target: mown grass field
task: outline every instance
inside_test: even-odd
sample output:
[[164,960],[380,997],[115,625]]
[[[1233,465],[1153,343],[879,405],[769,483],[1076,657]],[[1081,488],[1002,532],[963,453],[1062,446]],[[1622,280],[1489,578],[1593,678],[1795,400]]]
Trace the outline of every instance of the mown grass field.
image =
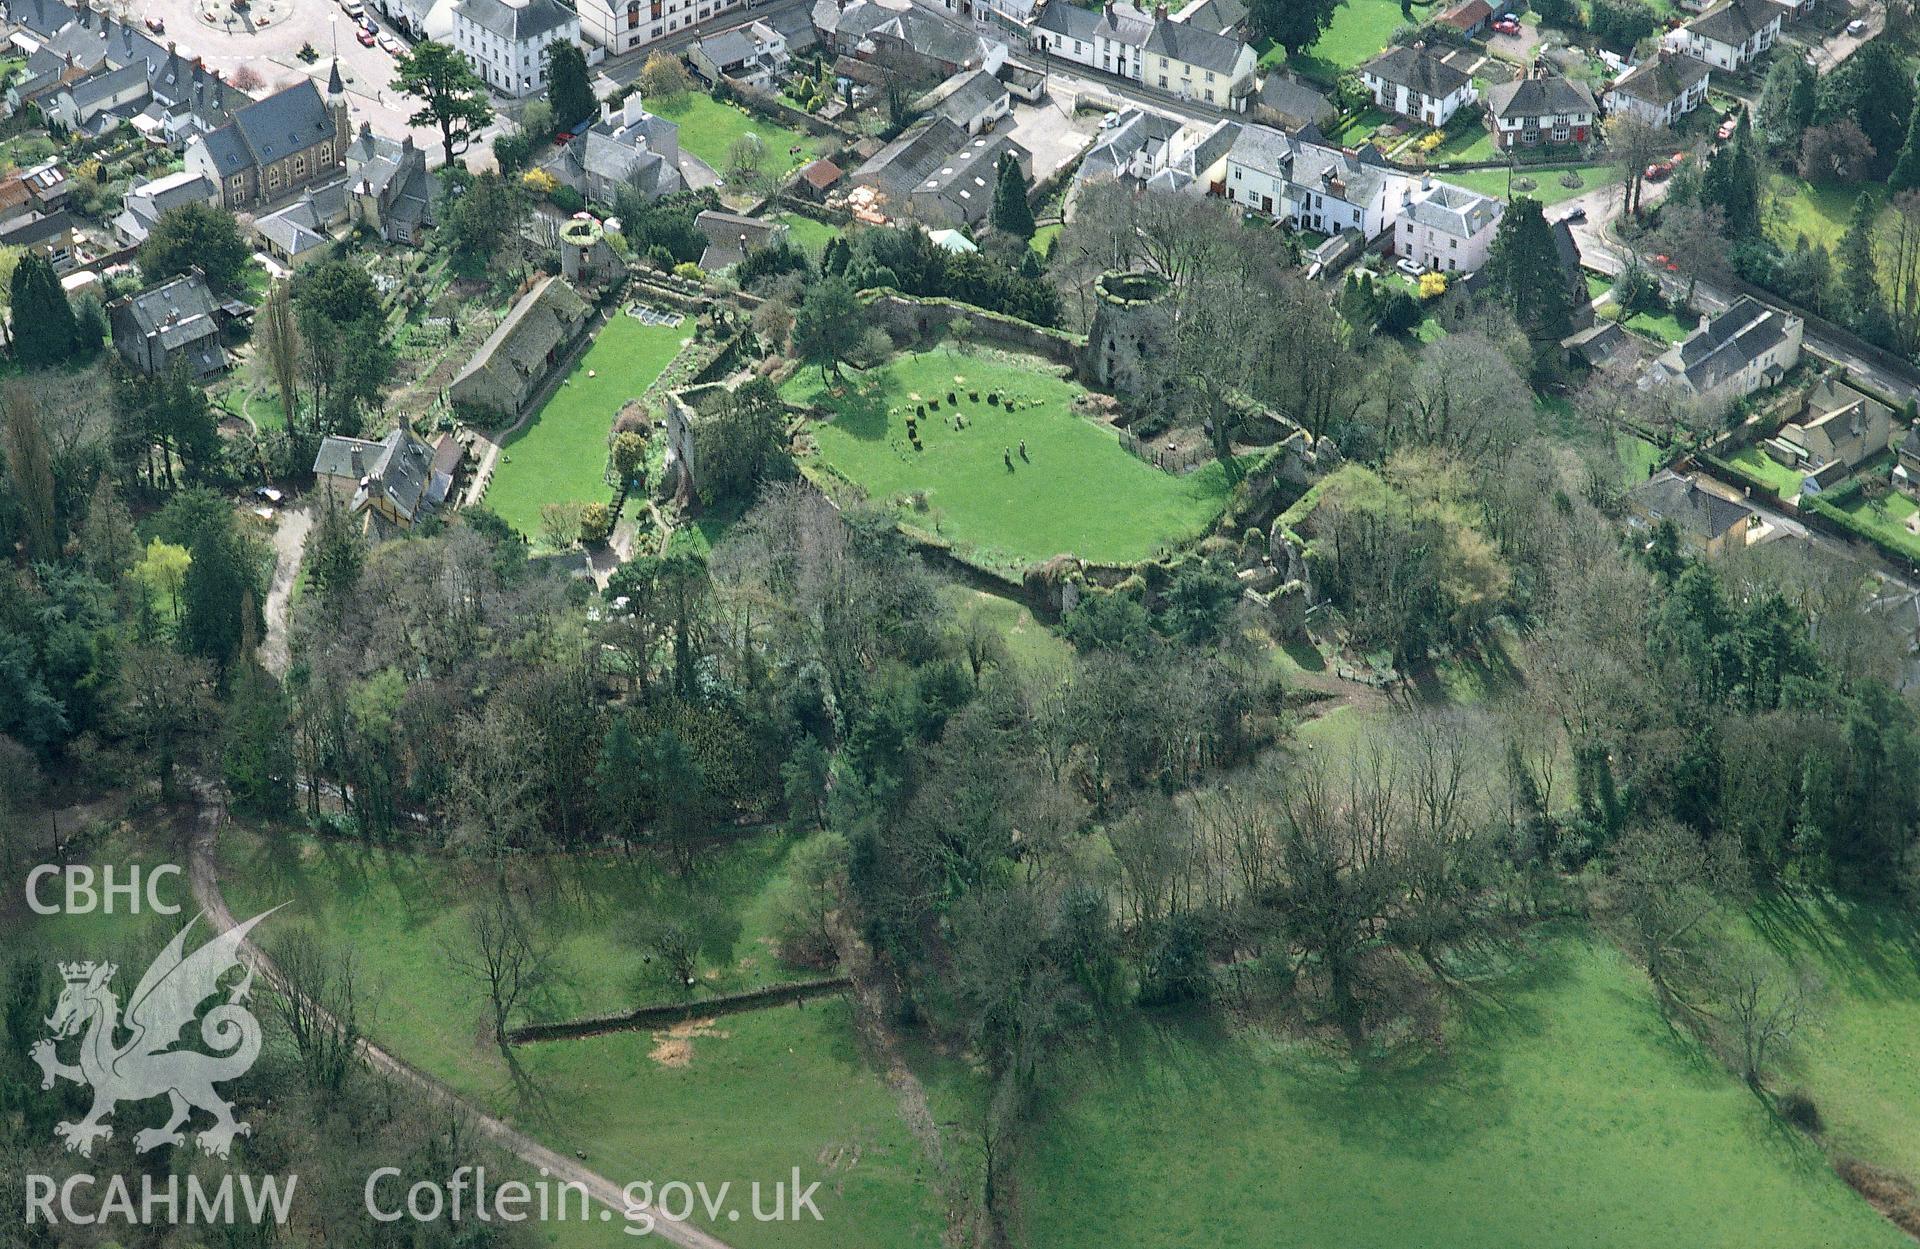
[[[834,410],[836,419],[811,426],[819,460],[882,501],[925,493],[925,509],[906,505],[902,519],[953,542],[986,567],[1019,567],[1064,552],[1107,563],[1142,559],[1162,544],[1194,537],[1216,516],[1230,488],[1224,467],[1215,462],[1181,477],[1162,472],[1121,448],[1113,431],[1075,414],[1070,406],[1081,390],[1041,361],[979,349],[965,354],[939,347],[848,378],[835,394],[812,368],[797,374],[784,388],[789,400]],[[929,413],[917,423],[924,450],[915,451],[908,440],[905,420],[923,402]],[[988,391],[1002,391],[1017,401],[1018,412],[986,402]],[[956,393],[967,427],[956,431],[948,392]]]
[[1535,1249],[1546,1244],[1631,1249],[1671,1242],[1709,1249],[1751,1246],[1895,1246],[1909,1242],[1836,1178],[1816,1146],[1770,1117],[1750,1093],[1661,1019],[1643,977],[1609,948],[1576,929],[1541,940],[1530,963],[1508,981],[1486,984],[1446,1054],[1361,1070],[1294,1043],[1203,1024],[1144,1027],[1114,1046],[1062,1092],[1036,1131],[1025,1170],[1027,1229],[1035,1243],[1066,1248],[1144,1242],[1183,1249],[1236,1244],[1274,1249],[1416,1245],[1426,1249]]
[[542,506],[551,503],[604,501],[610,493],[603,480],[608,436],[615,416],[627,401],[637,397],[660,375],[690,336],[690,327],[645,326],[636,318],[622,313],[614,315],[550,400],[506,442],[482,501],[523,534],[538,539]]
[[[855,1043],[847,1007],[837,998],[725,1017],[674,1035],[639,1031],[515,1048],[522,1078],[516,1084],[481,1025],[485,989],[448,968],[447,952],[463,941],[462,901],[477,889],[448,859],[300,838],[283,841],[230,832],[220,845],[222,882],[236,915],[292,899],[288,912],[357,956],[374,1039],[565,1153],[576,1153],[617,1183],[640,1180],[772,1185],[798,1167],[807,1183],[819,1178],[823,1223],[718,1222],[714,1228],[733,1246],[931,1245],[938,1239],[933,1181],[883,1082],[869,1070]],[[702,984],[718,990],[810,973],[780,968],[766,940],[788,841],[769,834],[708,855],[689,882],[664,875],[642,856],[530,862],[515,868],[514,889],[539,884],[535,914],[553,948],[553,973],[533,1014],[568,1015],[662,999],[663,990],[644,973],[641,954],[616,935],[628,920],[670,909],[711,907],[720,933],[703,959]],[[546,1241],[567,1248],[635,1243],[616,1223],[543,1227]]]

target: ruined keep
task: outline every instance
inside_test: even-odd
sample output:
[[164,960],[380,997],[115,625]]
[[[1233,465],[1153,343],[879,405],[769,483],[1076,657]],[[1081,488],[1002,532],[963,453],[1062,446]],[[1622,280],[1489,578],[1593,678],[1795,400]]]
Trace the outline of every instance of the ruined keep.
[[1171,337],[1171,313],[1166,298],[1170,289],[1163,278],[1151,273],[1108,271],[1095,282],[1096,307],[1082,363],[1082,375],[1097,388],[1121,395],[1140,395],[1146,390],[1148,374],[1143,362],[1168,350]]

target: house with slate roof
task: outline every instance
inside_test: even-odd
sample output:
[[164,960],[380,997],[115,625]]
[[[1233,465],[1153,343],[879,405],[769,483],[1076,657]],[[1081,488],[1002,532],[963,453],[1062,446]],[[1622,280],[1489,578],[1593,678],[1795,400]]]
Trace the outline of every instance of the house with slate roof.
[[313,466],[316,482],[375,537],[392,536],[409,530],[446,495],[443,487],[436,492],[436,450],[404,427],[377,441],[333,435],[323,438]]
[[[555,0],[531,0],[511,5],[498,0],[462,0],[453,11],[452,46],[473,65],[476,73],[496,92],[519,99],[545,91],[547,74],[546,47],[556,41],[581,42],[581,17]],[[558,119],[564,125],[581,119]]]
[[1671,522],[1684,543],[1711,556],[1745,546],[1756,515],[1747,505],[1743,505],[1670,470],[1664,470],[1627,493],[1630,512],[1629,524],[1643,532],[1662,522]]
[[435,223],[434,187],[424,154],[408,132],[399,142],[376,134],[365,121],[344,154],[346,217],[390,242],[413,246],[422,243],[425,231]]
[[221,339],[223,304],[214,297],[202,274],[196,269],[159,285],[115,301],[106,307],[114,347],[126,364],[148,376],[167,376],[178,362],[184,362],[189,376],[198,381],[224,372],[231,363]]
[[237,109],[226,124],[188,143],[185,168],[219,186],[222,206],[238,211],[280,200],[314,182],[335,178],[342,168],[350,131],[344,91],[335,65],[326,101],[310,79]]
[[452,382],[448,395],[457,408],[510,420],[516,418],[525,410],[592,320],[590,306],[560,277],[547,276],[522,297]]
[[1315,141],[1317,130],[1293,136],[1258,124],[1242,126],[1226,161],[1226,196],[1247,209],[1291,221],[1295,227],[1332,235],[1354,228],[1370,241],[1391,229],[1403,208],[1412,177],[1390,166],[1377,148],[1368,143],[1351,152]]
[[1441,57],[1419,43],[1411,47],[1393,47],[1360,66],[1359,77],[1381,110],[1404,116],[1434,127],[1444,126],[1457,110],[1476,98],[1471,76],[1446,63]]
[[1705,102],[1711,79],[1711,68],[1707,63],[1689,55],[1662,48],[1659,53],[1624,73],[1605,93],[1606,108],[1611,112],[1630,112],[1656,125],[1674,126],[1680,118]]
[[1655,360],[1640,384],[1675,384],[1698,398],[1732,401],[1775,384],[1800,361],[1804,324],[1801,318],[1744,295],[1723,312],[1705,320],[1688,337]]
[[1786,9],[1770,0],[1729,0],[1689,21],[1665,37],[1665,45],[1693,56],[1716,68],[1732,72],[1741,71],[1775,45],[1787,15]]
[[1403,190],[1404,204],[1395,229],[1394,251],[1428,270],[1447,273],[1475,272],[1485,263],[1504,207],[1497,199],[1451,184],[1426,180],[1417,188]]
[[1243,112],[1256,87],[1257,56],[1242,39],[1164,18],[1164,8],[1141,49],[1142,80],[1149,86],[1192,100]]

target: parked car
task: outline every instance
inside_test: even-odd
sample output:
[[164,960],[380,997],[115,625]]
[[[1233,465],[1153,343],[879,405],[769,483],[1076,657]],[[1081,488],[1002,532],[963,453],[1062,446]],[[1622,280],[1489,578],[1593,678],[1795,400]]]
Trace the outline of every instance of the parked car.
[[144,18],[144,24],[151,33],[163,36],[166,32],[165,22],[162,18],[151,16]]
[[357,21],[364,15],[364,7],[360,0],[343,0],[342,9],[350,19]]
[[1588,214],[1586,207],[1577,205],[1566,213],[1563,219],[1568,222],[1583,222],[1587,220]]
[[373,47],[376,43],[376,39],[374,34],[362,28],[356,31],[356,38],[361,45],[367,47]]
[[1738,118],[1731,115],[1724,119],[1716,132],[1717,138],[1721,141],[1727,141],[1733,138],[1738,128]]
[[1856,19],[1847,23],[1845,30],[1846,34],[1850,36],[1860,36],[1866,29],[1866,24],[1864,20]]
[[1520,32],[1520,24],[1516,21],[1504,19],[1492,23],[1492,29],[1500,34],[1510,36],[1518,36]]
[[403,51],[403,46],[397,38],[390,33],[382,33],[377,38],[377,43],[381,50],[393,56],[399,56]]
[[1644,178],[1649,181],[1662,181],[1673,173],[1673,167],[1671,163],[1664,161],[1649,164],[1644,171]]
[[1410,257],[1402,257],[1396,263],[1396,268],[1401,272],[1411,278],[1418,278],[1423,272],[1422,266],[1416,261]]
[[363,13],[356,21],[356,25],[362,30],[370,34],[379,35],[379,26],[370,15]]

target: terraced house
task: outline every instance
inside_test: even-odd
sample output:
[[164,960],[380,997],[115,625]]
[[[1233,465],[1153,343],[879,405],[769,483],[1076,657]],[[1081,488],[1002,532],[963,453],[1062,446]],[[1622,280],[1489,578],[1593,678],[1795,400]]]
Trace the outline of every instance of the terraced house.
[[1243,112],[1255,89],[1256,57],[1252,48],[1240,39],[1162,18],[1156,21],[1142,50],[1143,76],[1148,85],[1191,99]]
[[1332,235],[1347,229],[1358,229],[1366,239],[1373,239],[1390,230],[1403,206],[1403,195],[1411,180],[1394,169],[1371,143],[1351,153],[1262,126],[1244,125],[1226,158],[1226,195],[1237,204],[1269,216],[1291,220],[1295,227]]

